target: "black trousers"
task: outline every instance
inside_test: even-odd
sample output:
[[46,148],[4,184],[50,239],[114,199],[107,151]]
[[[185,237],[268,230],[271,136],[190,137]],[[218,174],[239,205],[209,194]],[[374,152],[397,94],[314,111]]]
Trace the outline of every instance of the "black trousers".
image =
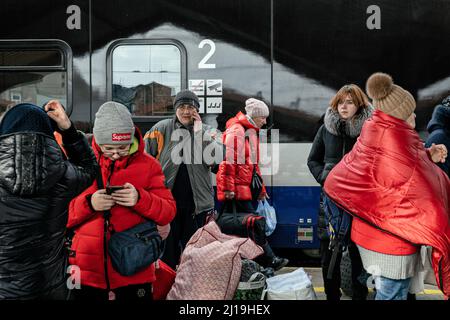
[[[329,240],[325,239],[320,242],[321,261],[322,273],[325,291],[328,300],[340,300],[341,294],[340,288],[341,284],[340,263],[341,265],[342,254],[339,253],[334,267],[332,279],[328,279],[327,276],[332,255],[332,251],[329,248]],[[363,271],[363,267],[359,251],[356,245],[350,240],[348,247],[352,268],[352,289],[353,293],[352,300],[366,300],[368,292],[368,288],[357,279]]]
[[168,264],[172,269],[176,270],[176,267],[179,263],[182,252],[186,246],[187,243],[195,232],[200,228],[204,226],[207,213],[205,212],[193,216],[194,210],[195,210],[193,206],[187,207],[177,207],[177,212],[175,218],[170,224],[171,228],[168,238],[165,241],[165,250],[161,260]]
[[[126,286],[114,289],[115,300],[120,301],[138,301],[153,300],[152,287],[152,283],[147,283],[143,284]],[[73,289],[72,294],[73,300],[80,301],[109,301],[109,292],[105,289],[101,289],[88,286],[82,286],[81,289]]]

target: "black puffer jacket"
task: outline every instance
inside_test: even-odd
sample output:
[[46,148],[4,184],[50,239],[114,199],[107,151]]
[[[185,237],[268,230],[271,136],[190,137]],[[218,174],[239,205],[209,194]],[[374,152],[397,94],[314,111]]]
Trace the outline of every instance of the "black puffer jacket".
[[0,136],[0,299],[28,299],[47,296],[54,288],[61,286],[66,278],[66,253],[63,245],[68,215],[68,205],[71,199],[80,193],[91,184],[98,170],[96,159],[83,134],[75,132],[68,145],[63,134],[64,147],[70,160],[66,159],[54,138],[38,133],[17,133]]
[[[355,143],[365,121],[372,115],[373,107],[366,107],[360,109],[350,120],[346,121],[341,119],[338,113],[329,107],[325,114],[324,123],[319,129],[314,139],[307,163],[311,173],[319,184],[323,186],[328,175],[335,165],[340,162],[344,155],[350,151]],[[321,201],[320,205],[318,226],[319,238],[323,239],[327,237],[326,228],[321,195]]]

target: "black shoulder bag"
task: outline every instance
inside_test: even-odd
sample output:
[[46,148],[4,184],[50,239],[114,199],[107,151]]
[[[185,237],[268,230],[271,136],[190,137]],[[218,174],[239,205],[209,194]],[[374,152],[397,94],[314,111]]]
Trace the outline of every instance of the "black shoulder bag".
[[[135,274],[149,266],[159,258],[163,252],[162,245],[162,239],[158,232],[155,221],[147,220],[144,222],[121,232],[116,232],[112,230],[110,239],[107,243],[107,250],[105,250],[105,256],[107,251],[110,257],[113,268],[120,274],[124,276],[130,276]],[[104,211],[105,227],[105,246],[106,244],[106,236],[110,223],[110,218],[111,214],[109,210]],[[101,174],[97,180],[99,189],[104,189]]]
[[265,218],[252,212],[237,212],[236,205],[236,200],[232,199],[232,212],[225,212],[226,202],[223,205],[223,207],[216,221],[223,233],[243,237],[249,237],[259,245],[264,245],[266,241],[265,232]]

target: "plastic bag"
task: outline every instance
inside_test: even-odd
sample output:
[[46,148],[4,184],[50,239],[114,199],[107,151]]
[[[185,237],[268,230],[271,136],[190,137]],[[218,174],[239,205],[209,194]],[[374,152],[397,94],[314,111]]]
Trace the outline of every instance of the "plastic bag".
[[266,199],[262,200],[264,201],[258,201],[258,206],[256,211],[258,215],[265,217],[266,222],[265,231],[266,236],[270,236],[274,231],[276,227],[277,221],[276,213],[274,208],[270,205]]
[[266,280],[267,288],[264,292],[267,297],[267,300],[317,300],[317,298],[310,278],[303,268],[299,268],[292,272],[275,276]]

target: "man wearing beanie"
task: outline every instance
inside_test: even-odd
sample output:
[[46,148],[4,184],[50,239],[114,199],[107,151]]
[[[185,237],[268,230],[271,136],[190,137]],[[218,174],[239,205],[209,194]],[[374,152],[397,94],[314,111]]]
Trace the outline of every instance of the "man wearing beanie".
[[[226,124],[226,131],[223,136],[223,142],[226,147],[226,159],[220,164],[217,176],[217,194],[218,200],[224,202],[225,210],[232,212],[232,205],[235,201],[237,212],[244,212],[255,213],[256,211],[253,203],[257,200],[262,200],[267,197],[259,166],[259,130],[264,126],[269,115],[269,108],[263,101],[252,98],[248,98],[245,103],[245,108],[246,114],[240,112],[234,117],[228,120]],[[289,263],[288,259],[277,257],[264,237],[258,245],[262,246],[264,250],[264,257],[260,258],[260,263],[266,267],[270,267],[276,270],[280,269]],[[254,188],[254,171],[260,182],[260,186]]]
[[365,269],[374,276],[377,290],[376,300],[405,300],[409,291],[412,279],[421,270],[418,266],[418,249],[422,245],[433,247],[432,262],[438,286],[446,294],[450,294],[450,222],[449,218],[450,206],[450,180],[433,162],[444,161],[447,151],[439,146],[426,150],[415,129],[415,100],[410,93],[394,83],[389,75],[377,72],[368,78],[366,88],[376,110],[371,118],[365,122],[359,138],[353,148],[329,174],[323,189],[330,198],[354,217],[352,227],[351,238],[358,246]]
[[212,128],[202,123],[201,118],[198,112],[200,106],[198,98],[194,93],[188,90],[178,92],[174,100],[174,108],[177,112],[173,118],[163,120],[157,123],[145,134],[146,151],[161,163],[166,180],[166,184],[171,190],[177,204],[177,214],[171,225],[171,230],[166,243],[165,252],[162,260],[170,266],[175,269],[178,264],[182,251],[196,230],[204,225],[208,215],[214,212],[214,196],[211,178],[211,170],[219,161],[209,161],[204,156],[205,151],[212,150],[222,159],[222,145],[215,141]]
[[[99,167],[84,135],[76,130],[58,101],[52,100],[42,108],[28,103],[18,104],[5,113],[0,123],[0,214],[0,299],[52,299],[63,300],[68,299],[69,294],[66,283],[67,275],[67,259],[64,243],[69,202],[93,181]],[[61,134],[67,159],[53,136],[55,130]]]
[[152,284],[155,280],[155,269],[153,263],[133,275],[123,275],[113,267],[109,255],[104,254],[108,239],[113,233],[129,229],[150,220],[154,221],[158,226],[168,225],[175,215],[175,203],[171,194],[164,184],[164,178],[160,164],[155,159],[144,152],[144,142],[138,129],[133,123],[130,112],[124,105],[113,101],[108,101],[99,108],[94,121],[92,146],[101,170],[100,180],[95,181],[81,194],[70,203],[68,226],[76,232],[71,245],[70,263],[81,268],[81,290],[76,290],[74,297],[78,300],[104,301],[112,299],[122,301],[152,299]]

